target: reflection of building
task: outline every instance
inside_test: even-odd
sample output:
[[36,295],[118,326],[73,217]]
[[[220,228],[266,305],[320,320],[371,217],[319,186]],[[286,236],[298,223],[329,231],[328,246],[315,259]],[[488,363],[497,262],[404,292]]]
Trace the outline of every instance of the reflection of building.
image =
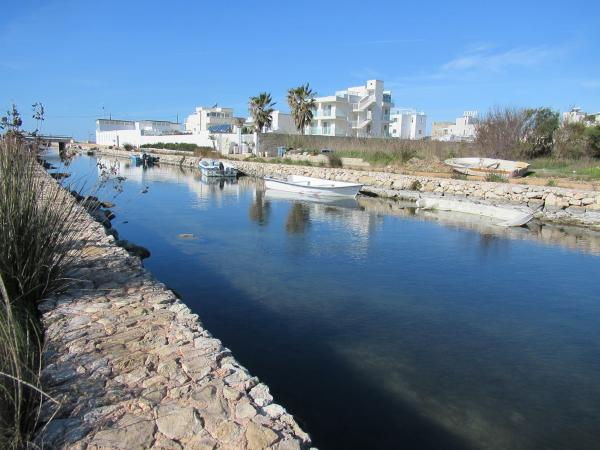
[[345,90],[338,91],[333,95],[316,98],[316,108],[313,114],[313,121],[311,126],[307,128],[307,134],[316,135],[340,136],[375,137],[389,137],[390,110],[393,105],[390,91],[384,91],[384,82],[379,80],[368,80],[365,86],[351,87]]
[[471,141],[475,139],[476,133],[476,128],[478,112],[476,111],[465,111],[462,116],[456,119],[454,123],[450,122],[434,122],[432,126],[432,131],[431,138],[435,140],[446,141]]
[[413,110],[396,110],[391,113],[390,133],[393,138],[416,140],[424,138],[426,130],[426,116],[424,112],[417,112]]

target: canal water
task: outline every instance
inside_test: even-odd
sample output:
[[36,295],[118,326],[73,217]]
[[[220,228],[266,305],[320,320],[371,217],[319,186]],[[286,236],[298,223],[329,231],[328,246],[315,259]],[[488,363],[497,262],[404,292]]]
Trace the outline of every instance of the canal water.
[[[122,237],[149,248],[152,254],[143,264],[178,293],[212,333],[222,341],[247,368],[270,386],[274,397],[295,416],[320,449],[593,449],[600,441],[600,236],[575,229],[533,225],[529,229],[507,230],[462,215],[423,213],[400,203],[375,198],[326,203],[275,195],[254,178],[215,182],[203,179],[198,172],[165,165],[146,169],[132,166],[128,160],[80,156],[58,170],[73,173],[67,182],[115,203],[113,225]],[[99,162],[110,175],[99,188]]]

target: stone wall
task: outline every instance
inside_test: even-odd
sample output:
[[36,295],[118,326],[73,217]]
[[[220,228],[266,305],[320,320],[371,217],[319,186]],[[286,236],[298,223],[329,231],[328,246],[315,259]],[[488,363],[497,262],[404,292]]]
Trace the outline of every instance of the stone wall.
[[[541,220],[600,228],[600,192],[553,187],[506,183],[501,183],[406,175],[384,172],[335,168],[273,164],[240,160],[235,162],[236,167],[247,174],[260,177],[265,176],[283,176],[295,174],[335,180],[361,183],[365,185],[362,191],[380,196],[394,198],[405,198],[407,193],[414,193],[462,197],[495,203],[510,203],[528,206],[537,210],[537,217]],[[159,152],[162,163],[173,164],[194,168],[198,166],[199,158],[184,155],[164,154]],[[116,156],[127,156],[131,153],[116,150],[102,150],[102,154],[110,154]]]
[[90,449],[257,449],[299,450],[310,446],[309,438],[282,406],[274,403],[268,387],[250,374],[221,343],[204,328],[196,315],[168,289],[143,268],[140,260],[116,245],[113,236],[106,234],[103,227],[86,213],[76,223],[81,257],[69,277],[75,281],[68,292],[45,299],[40,305],[45,332],[45,368],[42,375],[44,390],[61,405],[50,401],[45,404],[42,419],[47,422],[37,438],[41,448]]

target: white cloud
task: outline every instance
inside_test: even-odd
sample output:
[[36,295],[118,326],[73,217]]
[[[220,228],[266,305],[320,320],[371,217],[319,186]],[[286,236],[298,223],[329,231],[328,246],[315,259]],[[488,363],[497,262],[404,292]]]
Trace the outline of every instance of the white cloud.
[[447,62],[440,67],[443,72],[487,71],[499,71],[510,66],[533,67],[557,58],[563,53],[562,49],[543,47],[515,48],[498,52],[491,52],[488,46],[479,46]]
[[581,82],[582,87],[592,89],[600,88],[600,79],[596,80],[586,80]]

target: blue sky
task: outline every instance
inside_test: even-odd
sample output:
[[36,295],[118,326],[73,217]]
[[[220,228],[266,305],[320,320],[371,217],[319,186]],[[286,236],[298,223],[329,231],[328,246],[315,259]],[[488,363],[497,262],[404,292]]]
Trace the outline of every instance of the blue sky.
[[39,100],[46,106],[45,132],[72,134],[85,140],[95,129],[94,119],[110,112],[113,118],[138,119],[182,119],[198,105],[234,106],[237,115],[247,115],[247,98],[264,90],[271,92],[279,108],[286,110],[285,93],[288,88],[308,81],[321,96],[375,78],[384,80],[398,107],[412,107],[427,112],[429,127],[432,121],[452,119],[466,110],[477,109],[482,113],[494,105],[547,106],[563,111],[576,104],[590,112],[600,111],[600,1],[514,1],[492,2],[311,1],[293,2],[264,0],[260,2],[147,1],[22,1],[5,3],[0,11],[0,112],[15,102],[28,117],[31,104]]

